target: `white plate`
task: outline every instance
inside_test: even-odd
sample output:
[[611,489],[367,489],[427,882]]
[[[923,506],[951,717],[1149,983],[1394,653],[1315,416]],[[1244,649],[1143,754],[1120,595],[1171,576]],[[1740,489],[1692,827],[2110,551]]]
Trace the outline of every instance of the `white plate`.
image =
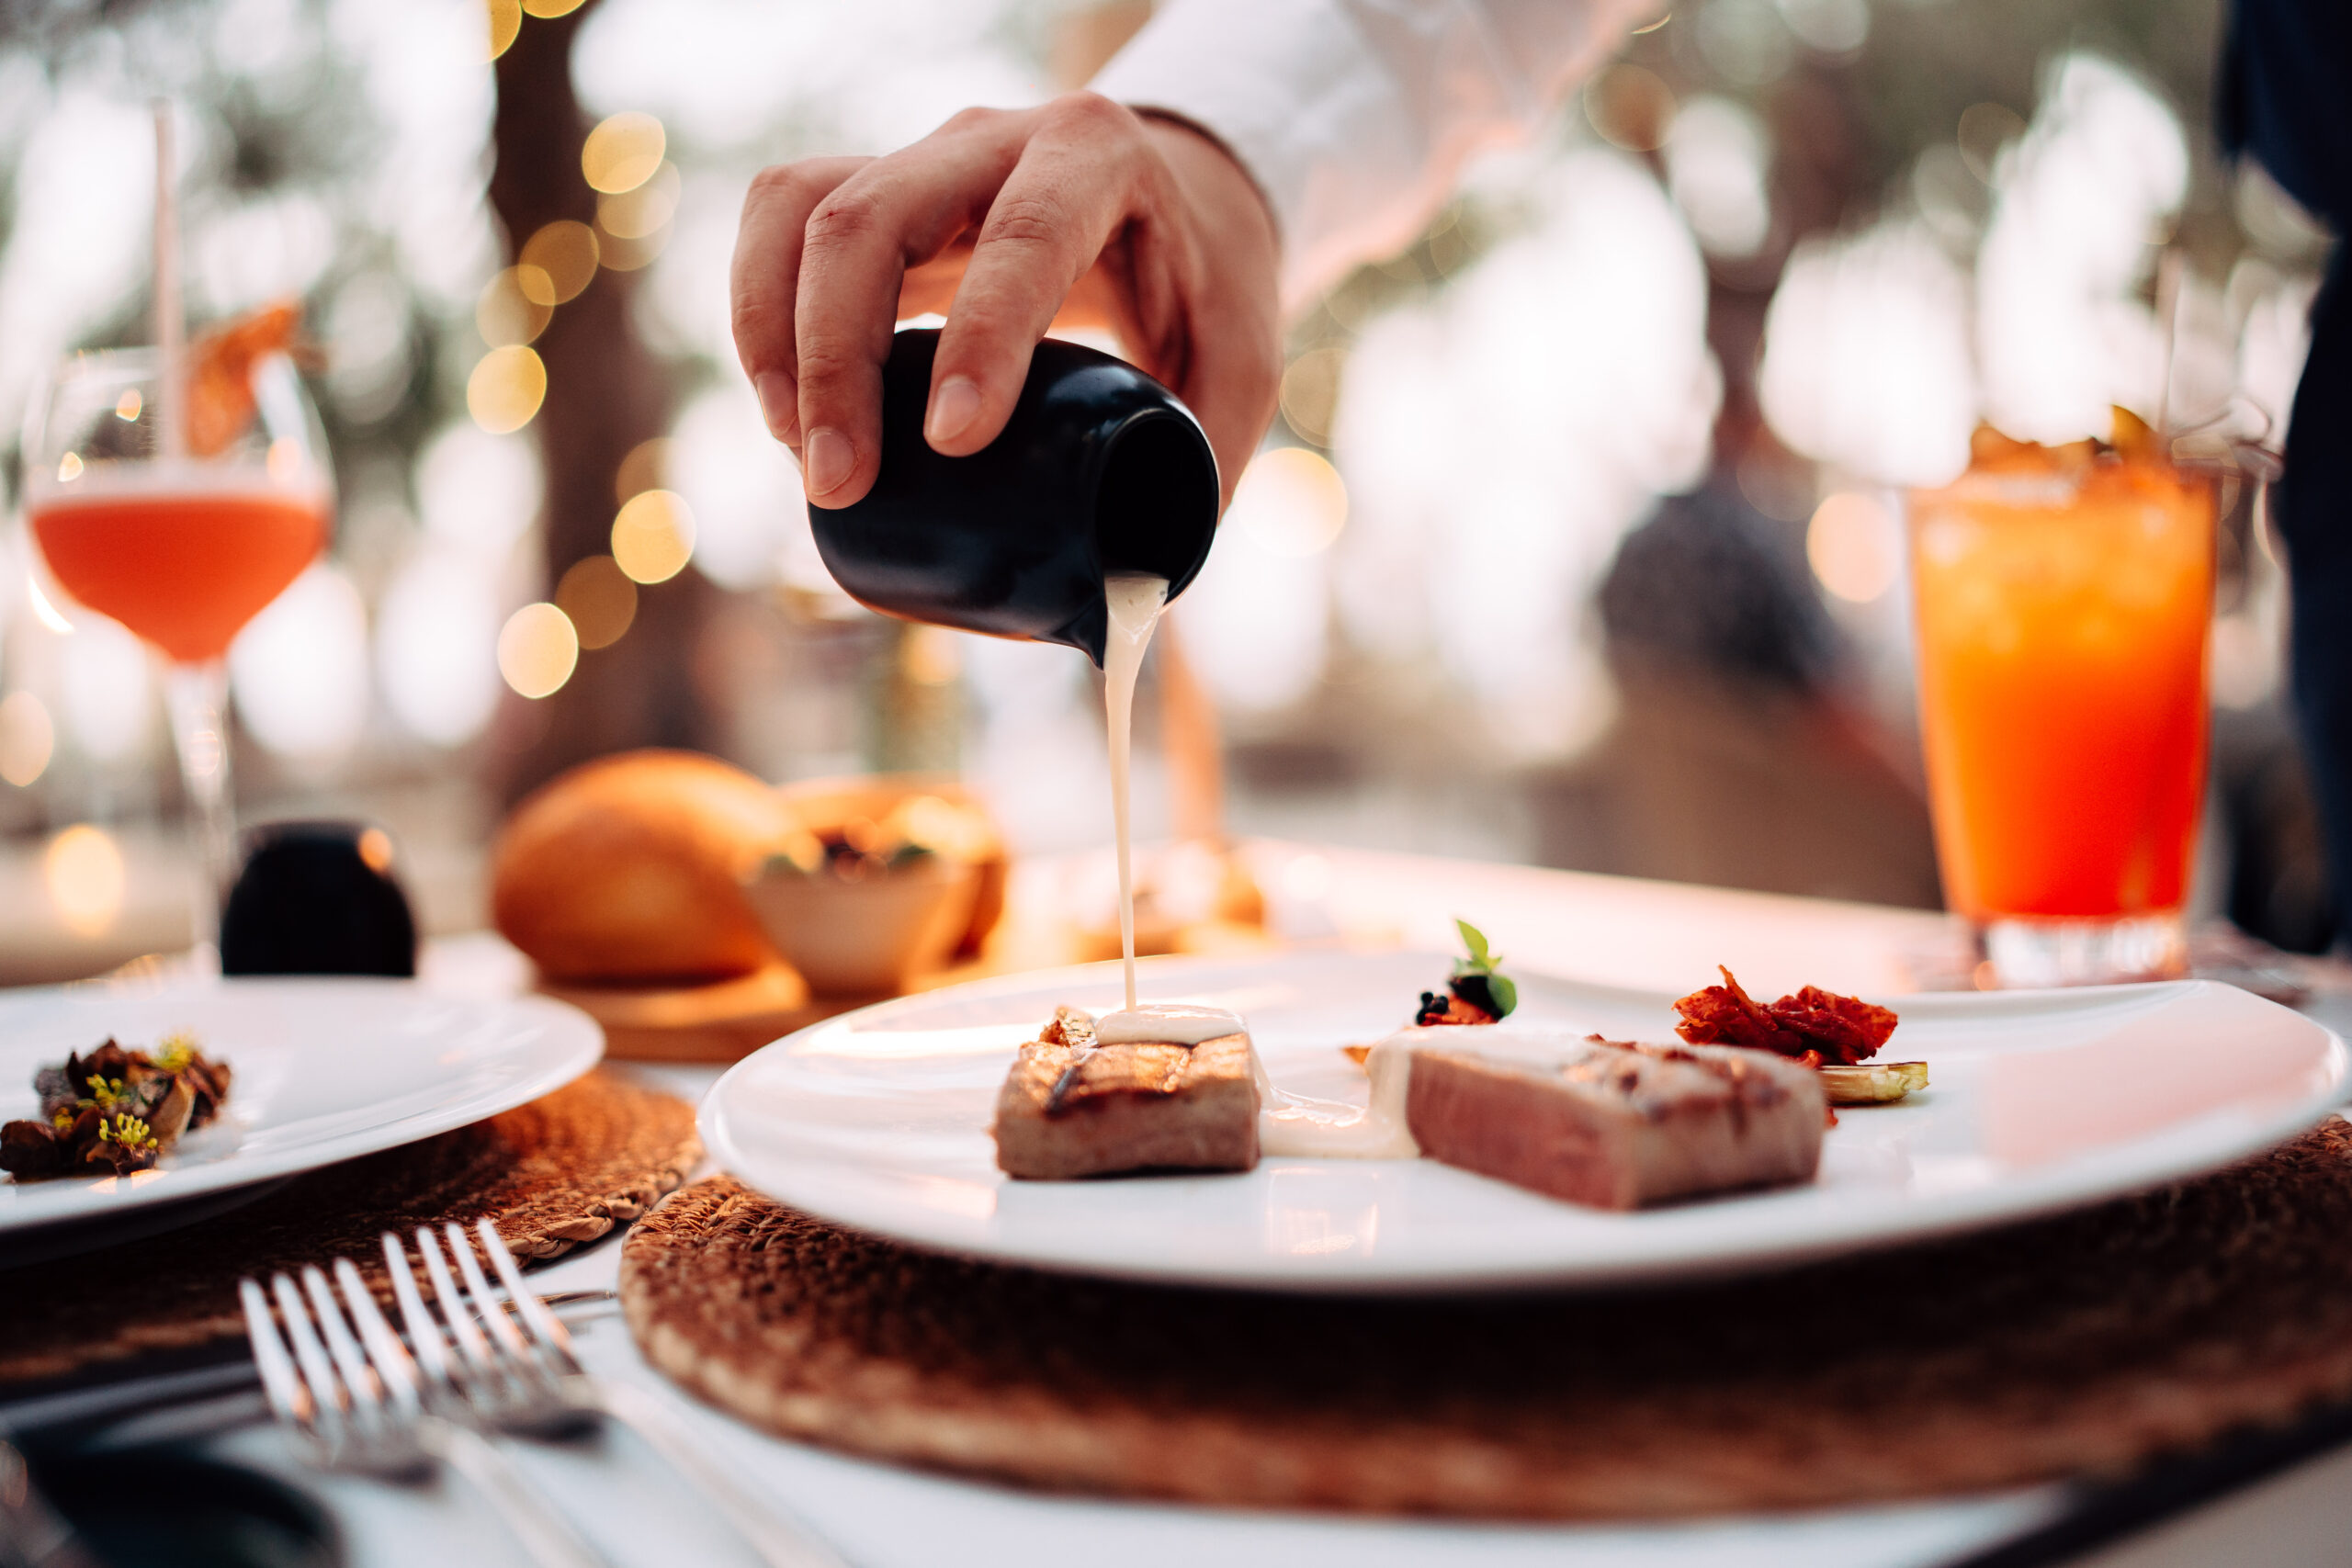
[[0,992],[0,1120],[38,1115],[34,1071],[114,1036],[128,1046],[144,1047],[170,1030],[187,1029],[233,1070],[231,1097],[220,1120],[183,1138],[154,1169],[116,1178],[0,1183],[0,1234],[14,1247],[53,1225],[112,1224],[123,1214],[277,1178],[408,1143],[511,1109],[551,1091],[591,1069],[604,1051],[600,1029],[577,1010],[538,997],[488,1003],[429,992],[410,980],[291,978],[101,984]]
[[[1105,1010],[1119,1004],[1116,965],[1092,965],[963,986],[882,1004],[800,1031],[736,1065],[704,1100],[700,1128],[716,1159],[756,1190],[829,1219],[922,1246],[1039,1267],[1175,1281],[1327,1291],[1591,1284],[1735,1271],[1999,1223],[2143,1189],[2227,1164],[2314,1124],[2343,1097],[2347,1061],[2343,1041],[2302,1016],[2228,986],[2197,981],[2070,991],[1892,998],[1904,1018],[1886,1056],[1931,1064],[1932,1089],[1904,1104],[1841,1112],[1815,1184],[1621,1215],[1580,1209],[1433,1162],[1269,1158],[1247,1175],[1013,1183],[996,1171],[988,1127],[997,1089],[1016,1048],[1060,1002]],[[1386,1033],[1448,967],[1430,953],[1324,953],[1151,961],[1144,988],[1152,1000],[1206,1000],[1242,1012],[1277,1084],[1361,1103],[1363,1077],[1337,1049]],[[1520,976],[1521,1017],[1638,1038],[1670,1039],[1670,998]]]

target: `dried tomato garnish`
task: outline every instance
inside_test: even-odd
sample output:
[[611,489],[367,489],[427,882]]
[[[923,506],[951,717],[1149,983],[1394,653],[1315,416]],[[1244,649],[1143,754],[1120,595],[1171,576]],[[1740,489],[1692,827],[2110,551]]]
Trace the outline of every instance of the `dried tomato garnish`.
[[1858,1064],[1874,1055],[1896,1028],[1898,1015],[1889,1010],[1809,986],[1768,1006],[1758,1003],[1743,989],[1728,969],[1719,966],[1724,984],[1702,988],[1674,1004],[1682,1020],[1676,1031],[1688,1043],[1726,1044],[1768,1050],[1814,1066]]
[[1851,1066],[1871,1057],[1889,1040],[1899,1020],[1891,1010],[1808,986],[1771,1005],[1772,1017],[1801,1037],[1827,1062]]

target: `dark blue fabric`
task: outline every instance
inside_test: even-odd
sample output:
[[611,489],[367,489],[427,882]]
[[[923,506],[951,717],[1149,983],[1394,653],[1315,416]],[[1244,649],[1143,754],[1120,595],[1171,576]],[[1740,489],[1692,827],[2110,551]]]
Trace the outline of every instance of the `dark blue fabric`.
[[[2340,943],[2352,903],[2352,290],[2345,247],[2339,243],[2313,310],[2312,347],[2292,410],[2283,478],[2274,491],[2274,514],[2288,548],[2292,611],[2292,682],[2299,723],[2327,834],[2330,879],[2338,912]],[[2341,237],[2352,225],[2352,0],[2235,0],[2217,98],[2217,129],[2231,152],[2253,155],[2297,199]]]
[[2352,911],[2352,278],[2347,278],[2346,249],[2339,244],[2328,276],[2313,306],[2312,346],[2293,407],[2283,477],[2273,491],[2274,513],[2289,555],[2291,616],[2291,674],[2298,720],[2327,837],[2329,877],[2337,913],[2339,945],[2346,939],[2346,911]]
[[2342,234],[2352,213],[2352,0],[2238,0],[2233,6],[2217,101],[2217,131],[2231,152],[2253,154],[2296,199]]

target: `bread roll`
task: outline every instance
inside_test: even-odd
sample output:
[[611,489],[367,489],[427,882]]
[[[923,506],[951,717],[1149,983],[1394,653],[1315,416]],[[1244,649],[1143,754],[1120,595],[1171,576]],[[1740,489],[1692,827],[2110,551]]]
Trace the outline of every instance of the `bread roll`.
[[741,877],[784,836],[789,819],[771,788],[747,773],[708,757],[679,751],[642,750],[600,759],[568,772],[536,791],[511,813],[493,852],[492,905],[494,924],[552,980],[620,982],[685,981],[741,976],[774,960],[773,950],[741,890]]

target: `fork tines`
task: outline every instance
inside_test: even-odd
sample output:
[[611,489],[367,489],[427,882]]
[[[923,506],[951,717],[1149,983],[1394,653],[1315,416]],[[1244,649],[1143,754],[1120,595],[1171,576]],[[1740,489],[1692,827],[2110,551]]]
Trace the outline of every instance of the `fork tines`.
[[266,1395],[277,1416],[318,1446],[327,1462],[340,1466],[392,1471],[417,1468],[426,1460],[412,1431],[422,1406],[414,1365],[381,1314],[371,1292],[349,1259],[336,1259],[334,1268],[342,1303],[316,1265],[302,1269],[300,1286],[283,1271],[271,1278],[269,1296],[252,1278],[240,1280],[239,1296]]

